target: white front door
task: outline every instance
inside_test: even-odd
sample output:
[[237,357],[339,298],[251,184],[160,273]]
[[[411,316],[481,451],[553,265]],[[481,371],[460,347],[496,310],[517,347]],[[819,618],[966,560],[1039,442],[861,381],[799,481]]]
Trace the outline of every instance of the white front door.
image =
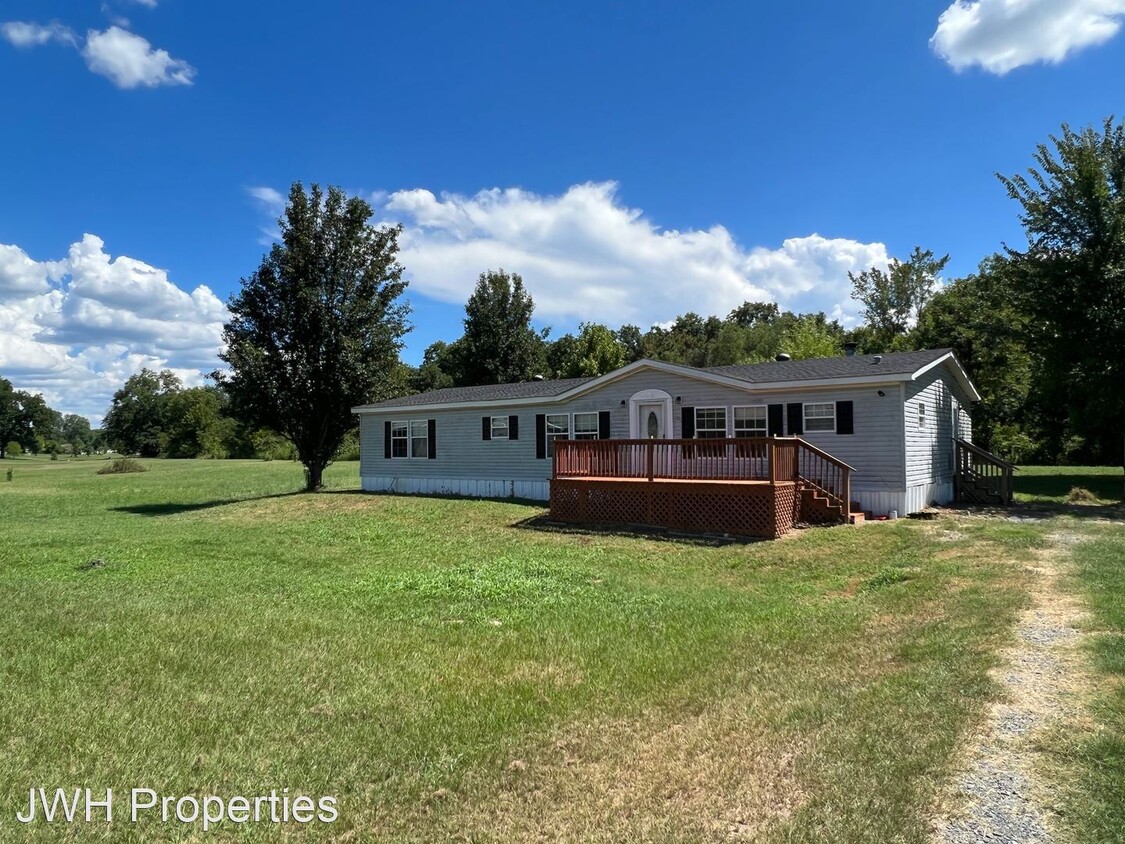
[[637,428],[639,439],[664,439],[666,435],[664,422],[665,408],[662,402],[655,403],[637,403]]

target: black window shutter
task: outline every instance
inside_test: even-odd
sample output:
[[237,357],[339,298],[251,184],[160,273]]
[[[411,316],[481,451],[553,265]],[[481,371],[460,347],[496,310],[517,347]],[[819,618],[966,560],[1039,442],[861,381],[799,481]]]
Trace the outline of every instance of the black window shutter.
[[484,416],[482,419],[482,440],[487,441],[491,440],[491,416]]
[[795,436],[803,434],[803,403],[788,403],[787,409],[788,435]]
[[509,435],[509,440],[519,440],[519,427],[518,425],[519,419],[518,415],[509,415],[508,419]]
[[389,460],[392,456],[392,441],[391,432],[392,424],[390,420],[386,420],[384,426],[384,458]]
[[682,407],[681,412],[681,437],[684,439],[691,439],[695,437],[695,411],[694,407]]
[[852,401],[838,401],[836,404],[836,433],[850,435],[854,434],[854,406]]
[[436,459],[436,420],[434,419],[427,420],[428,428],[428,459]]
[[536,432],[536,459],[546,459],[546,427],[545,414],[536,414],[535,420]]
[[784,432],[784,405],[780,404],[769,404],[768,408],[767,436],[783,436]]
[[611,415],[609,411],[599,411],[599,422],[598,437],[603,440],[611,438]]

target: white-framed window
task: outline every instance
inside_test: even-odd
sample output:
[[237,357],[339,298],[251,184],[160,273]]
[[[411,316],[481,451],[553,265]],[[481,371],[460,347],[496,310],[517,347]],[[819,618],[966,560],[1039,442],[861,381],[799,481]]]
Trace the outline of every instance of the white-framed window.
[[547,457],[553,456],[554,450],[554,441],[557,439],[568,439],[570,435],[569,415],[564,413],[562,414],[547,414],[545,419],[546,433],[546,441]]
[[490,439],[495,440],[504,440],[509,439],[509,416],[492,416],[490,422]]
[[733,406],[733,437],[767,437],[767,408],[764,404],[759,406]]
[[711,408],[695,408],[695,433],[697,439],[727,438],[727,409],[723,407],[715,407]]
[[921,430],[927,427],[927,421],[926,406],[924,402],[918,402],[918,426]]
[[391,421],[391,458],[428,458],[428,423],[425,419],[411,421]]
[[834,432],[836,428],[836,408],[835,403],[804,403],[804,431],[809,432]]
[[574,431],[573,438],[576,440],[595,440],[599,438],[599,414],[596,412],[573,413],[573,423]]

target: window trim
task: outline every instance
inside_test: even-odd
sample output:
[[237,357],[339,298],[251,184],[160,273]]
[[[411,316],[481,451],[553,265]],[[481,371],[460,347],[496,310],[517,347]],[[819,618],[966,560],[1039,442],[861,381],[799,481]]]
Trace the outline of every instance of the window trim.
[[[557,439],[571,439],[573,428],[570,412],[560,412],[556,413],[544,413],[544,439],[545,457],[552,460],[554,456],[554,450],[553,441]],[[567,420],[567,429],[565,435],[550,432],[550,418],[564,416]]]
[[[429,419],[393,419],[390,420],[391,428],[391,458],[400,460],[407,459],[428,459],[429,453]],[[413,455],[413,442],[415,438],[413,434],[413,425],[422,425],[426,433],[424,437],[417,437],[417,439],[424,439],[426,443],[425,454],[418,456]],[[396,440],[406,442],[406,455],[398,455],[394,454],[394,444]],[[406,436],[395,436],[395,425],[406,426]]]
[[[570,439],[596,440],[600,440],[600,415],[599,411],[583,411],[571,413],[570,426],[568,431]],[[577,428],[577,418],[580,416],[593,417],[594,421],[593,430],[593,436],[589,436],[590,432],[586,432],[580,437]]]
[[[490,416],[490,440],[502,440],[506,441],[510,439],[509,415],[502,415],[500,416]],[[497,420],[501,420],[503,425],[503,436],[498,436],[496,426]]]
[[[729,407],[725,406],[696,406],[694,409],[694,439],[723,439],[730,438],[731,424],[732,415],[729,411]],[[700,437],[701,427],[699,423],[701,411],[717,411],[719,410],[723,411],[724,419],[724,427],[722,437]],[[719,429],[712,428],[704,430],[716,431]]]
[[753,405],[732,405],[730,419],[730,432],[732,437],[737,438],[739,437],[737,425],[736,412],[739,409],[761,409],[763,412],[762,420],[763,424],[762,432],[758,435],[757,433],[744,435],[745,438],[762,437],[767,437],[769,429],[769,417],[768,404],[757,404]]
[[[836,433],[837,427],[837,409],[835,401],[822,401],[820,402],[802,402],[802,428],[804,434],[821,434]],[[809,425],[808,408],[814,406],[829,406],[833,409],[831,418],[832,424],[831,429],[823,428],[815,428],[810,431]],[[813,417],[817,419],[824,419],[829,417]]]

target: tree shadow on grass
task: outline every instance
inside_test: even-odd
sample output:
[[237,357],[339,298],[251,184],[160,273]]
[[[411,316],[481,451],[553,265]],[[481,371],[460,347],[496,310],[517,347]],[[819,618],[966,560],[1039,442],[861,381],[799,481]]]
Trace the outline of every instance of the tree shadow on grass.
[[283,498],[307,494],[303,490],[290,492],[239,498],[219,499],[200,502],[172,502],[131,505],[106,508],[111,511],[151,517],[165,516],[211,509],[241,503]]

